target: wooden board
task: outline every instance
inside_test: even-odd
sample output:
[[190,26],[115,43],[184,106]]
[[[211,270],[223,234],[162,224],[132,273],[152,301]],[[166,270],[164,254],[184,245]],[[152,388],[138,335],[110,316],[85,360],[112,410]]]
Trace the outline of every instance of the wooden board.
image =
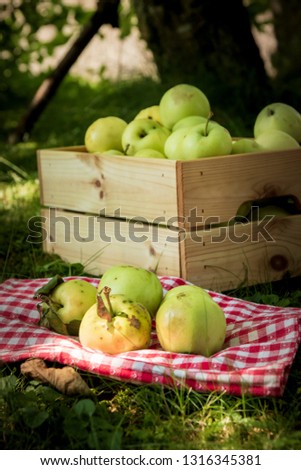
[[88,272],[98,276],[111,266],[121,264],[131,264],[155,271],[160,275],[179,276],[201,287],[221,291],[237,288],[241,285],[251,285],[279,280],[285,275],[296,276],[301,275],[301,215],[289,216],[258,223],[256,222],[225,227],[217,227],[209,230],[187,231],[155,226],[143,223],[123,221],[119,219],[98,217],[54,209],[43,208],[42,212],[45,251],[58,254],[64,260],[71,263],[80,262]]
[[43,208],[41,213],[43,225],[44,247],[45,252],[58,254],[64,260],[71,263],[80,263],[85,267],[86,271],[97,276],[104,273],[108,267],[120,264],[131,264],[155,271],[160,275],[180,276],[180,266],[178,236],[178,232],[164,227],[154,226],[137,222],[127,222],[119,219],[99,217],[54,209]]
[[41,203],[45,206],[71,210],[84,213],[99,214],[109,217],[119,217],[125,219],[139,219],[153,223],[169,225],[168,221],[178,214],[177,203],[176,170],[176,162],[162,160],[159,165],[157,159],[110,156],[109,157],[85,153],[83,147],[71,147],[64,149],[39,150],[38,157],[39,178],[41,183]]
[[301,215],[296,215],[280,218],[274,218],[269,221],[256,222],[226,227],[219,227],[209,230],[202,230],[195,232],[188,232],[184,243],[180,244],[182,267],[181,271],[183,277],[193,283],[213,290],[222,291],[236,288],[242,285],[252,285],[280,280],[288,274],[292,277],[301,275]]
[[41,185],[41,203],[45,206],[131,220],[139,220],[153,224],[191,229],[212,223],[226,222],[235,216],[239,207],[246,201],[285,196],[294,196],[301,206],[301,149],[274,152],[234,155],[207,158],[190,161],[178,161],[116,156],[117,157],[88,154],[83,147],[68,147],[61,149],[47,149],[38,151],[39,178]]
[[[296,196],[301,206],[301,149],[272,152],[225,156],[182,162],[180,169],[181,175],[181,199],[179,203],[179,215],[187,219],[194,210],[199,218],[199,224],[220,223],[228,221],[235,216],[241,204],[247,201],[284,196]],[[190,227],[196,226],[196,222],[193,222]]]

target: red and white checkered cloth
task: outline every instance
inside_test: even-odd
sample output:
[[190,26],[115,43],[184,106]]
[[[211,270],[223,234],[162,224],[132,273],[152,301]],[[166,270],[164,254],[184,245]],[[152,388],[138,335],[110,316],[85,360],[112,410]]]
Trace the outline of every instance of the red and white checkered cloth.
[[[237,395],[247,393],[258,396],[282,396],[290,369],[301,340],[301,309],[276,307],[252,303],[214,292],[208,292],[225,312],[227,323],[227,331],[224,349],[208,358],[199,355],[170,353],[161,350],[153,327],[151,347],[149,349],[115,355],[109,355],[87,348],[82,347],[76,338],[63,336],[38,325],[39,315],[37,308],[37,301],[33,299],[34,292],[48,281],[48,279],[36,279],[30,280],[10,279],[0,284],[0,361],[11,362],[35,358],[58,362],[62,364],[75,366],[79,369],[110,378],[141,384],[184,385],[201,392],[222,391]],[[186,283],[182,279],[167,277],[159,277],[165,291]],[[97,287],[99,279],[83,277]]]

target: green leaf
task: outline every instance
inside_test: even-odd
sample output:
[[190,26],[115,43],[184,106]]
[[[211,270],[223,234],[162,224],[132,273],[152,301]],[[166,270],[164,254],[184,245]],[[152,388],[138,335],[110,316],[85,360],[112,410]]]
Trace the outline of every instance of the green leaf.
[[17,378],[15,375],[11,375],[9,376],[5,376],[0,378],[0,395],[6,395],[15,390],[17,383]]
[[93,417],[92,416],[96,409],[95,403],[90,399],[82,399],[74,405],[73,409],[77,415],[81,418],[85,416]]
[[47,411],[41,411],[36,407],[32,406],[30,406],[20,410],[25,424],[32,429],[34,429],[40,426],[48,419],[49,415]]
[[78,336],[79,331],[79,327],[81,322],[80,320],[74,320],[69,323],[65,325],[68,333],[68,335],[73,336]]
[[56,287],[60,284],[64,282],[64,279],[58,274],[53,277],[44,285],[36,291],[34,295],[34,299],[39,298],[43,298],[44,296],[48,296],[54,289]]
[[53,309],[50,307],[44,302],[43,302],[37,306],[40,313],[40,316],[39,325],[49,329],[49,330],[54,331],[60,334],[67,336],[69,335],[67,327],[62,321]]

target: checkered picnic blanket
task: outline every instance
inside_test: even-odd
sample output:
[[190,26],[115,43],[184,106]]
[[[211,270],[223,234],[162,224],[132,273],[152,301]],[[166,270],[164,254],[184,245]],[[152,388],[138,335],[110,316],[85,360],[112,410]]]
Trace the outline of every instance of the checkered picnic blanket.
[[[33,299],[34,292],[48,281],[48,279],[10,279],[0,284],[0,361],[7,362],[21,361],[30,358],[39,358],[77,367],[82,370],[107,377],[139,384],[145,383],[178,386],[184,385],[200,392],[219,391],[239,395],[246,393],[258,396],[282,396],[290,369],[301,340],[301,309],[293,308],[283,308],[256,304],[211,291],[209,293],[225,312],[227,323],[227,332],[223,350],[208,358],[199,355],[170,353],[161,349],[153,327],[150,349],[114,355],[108,355],[82,346],[76,338],[58,334],[38,325],[39,315],[37,308],[37,301]],[[176,286],[186,284],[184,280],[171,277],[159,277],[165,292]],[[83,277],[94,285],[98,285],[99,279]]]

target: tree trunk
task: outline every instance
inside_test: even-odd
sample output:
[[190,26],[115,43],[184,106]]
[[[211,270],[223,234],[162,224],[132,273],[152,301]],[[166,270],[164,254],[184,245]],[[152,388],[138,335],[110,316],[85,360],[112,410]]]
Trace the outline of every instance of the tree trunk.
[[153,54],[161,80],[166,83],[187,82],[197,84],[210,97],[212,96],[222,107],[235,102],[240,103],[241,112],[246,109],[256,112],[265,102],[265,91],[269,89],[268,80],[259,51],[252,34],[248,13],[241,0],[233,0],[229,2],[222,0],[176,0],[163,2],[159,0],[134,0],[141,35],[146,41]]
[[300,0],[270,0],[270,5],[274,19],[274,29],[277,42],[277,49],[272,58],[272,63],[277,71],[277,75],[275,81],[275,87],[277,90],[277,98],[300,108],[301,90],[300,92],[301,62],[301,40],[300,25],[301,19]]
[[36,92],[29,106],[27,111],[20,121],[17,127],[9,137],[9,143],[16,143],[22,141],[26,135],[30,132],[41,114],[56,92],[59,86],[72,66],[93,37],[98,31],[101,25],[106,24],[118,25],[118,11],[119,0],[97,1],[97,9],[87,24],[82,30],[80,34],[56,68],[48,78],[46,78]]

